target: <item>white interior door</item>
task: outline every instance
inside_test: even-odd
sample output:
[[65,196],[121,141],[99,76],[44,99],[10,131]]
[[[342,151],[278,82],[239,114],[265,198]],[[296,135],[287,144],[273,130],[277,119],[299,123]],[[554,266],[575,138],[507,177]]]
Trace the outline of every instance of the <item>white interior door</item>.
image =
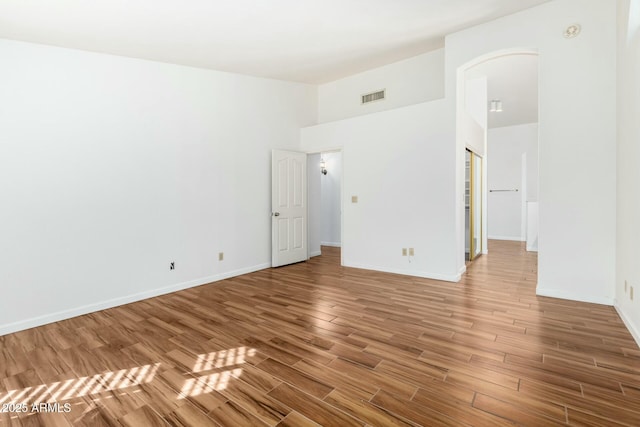
[[306,154],[296,152],[273,150],[272,155],[272,266],[275,267],[294,263],[306,260],[308,256],[307,251],[307,213]]

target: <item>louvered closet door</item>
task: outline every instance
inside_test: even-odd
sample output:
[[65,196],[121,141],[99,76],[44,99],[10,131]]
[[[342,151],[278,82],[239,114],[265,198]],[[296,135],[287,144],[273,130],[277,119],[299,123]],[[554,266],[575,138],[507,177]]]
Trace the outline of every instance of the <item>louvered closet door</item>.
[[273,150],[272,155],[272,266],[275,267],[304,261],[308,258],[307,243],[307,195],[306,172],[306,154],[295,152]]

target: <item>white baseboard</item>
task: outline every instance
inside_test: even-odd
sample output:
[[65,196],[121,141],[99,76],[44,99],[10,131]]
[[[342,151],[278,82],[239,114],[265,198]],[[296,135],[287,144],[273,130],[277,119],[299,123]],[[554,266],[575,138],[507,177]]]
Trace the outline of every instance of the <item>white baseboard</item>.
[[[272,267],[270,262],[268,263],[264,263],[253,266],[235,270],[228,272],[222,273],[212,276],[215,280],[211,280],[200,283],[200,285],[205,284],[222,280],[262,270]],[[198,285],[194,285],[191,287],[198,286]]]
[[625,313],[622,307],[618,307],[617,301],[614,306],[620,317],[623,322],[629,331],[639,347],[640,347],[640,332],[637,328]]
[[457,277],[457,281],[456,279],[455,282],[459,282],[461,279],[463,274],[465,274],[467,270],[467,266],[465,265],[463,265],[460,269],[456,277]]
[[536,295],[541,296],[562,299],[582,302],[598,304],[610,306],[614,305],[614,298],[601,297],[585,295],[578,294],[561,290],[544,288],[536,287]]
[[309,258],[317,256],[320,256],[321,255],[321,251],[314,251],[316,252],[312,252],[309,254]]
[[223,273],[148,291],[133,294],[66,310],[56,312],[23,320],[16,322],[0,325],[0,336],[19,331],[71,318],[90,313],[115,307],[166,294],[222,280],[272,267],[270,263],[265,263],[254,266]]
[[337,247],[341,247],[343,245],[339,242],[321,242],[321,246]]
[[488,240],[498,240],[513,241],[517,241],[521,242],[526,240],[521,237],[522,236],[490,236],[492,235],[488,236]]
[[401,269],[393,268],[387,268],[355,263],[344,262],[343,266],[348,267],[383,272],[431,279],[450,282],[459,282],[463,273],[466,269],[466,265],[461,272],[456,275],[449,275],[443,274]]
[[568,300],[605,305],[614,307],[625,325],[640,348],[640,332],[627,316],[622,308],[618,306],[616,300],[612,298],[577,295],[568,292],[548,289],[542,289],[538,288],[535,293],[539,296],[543,296]]

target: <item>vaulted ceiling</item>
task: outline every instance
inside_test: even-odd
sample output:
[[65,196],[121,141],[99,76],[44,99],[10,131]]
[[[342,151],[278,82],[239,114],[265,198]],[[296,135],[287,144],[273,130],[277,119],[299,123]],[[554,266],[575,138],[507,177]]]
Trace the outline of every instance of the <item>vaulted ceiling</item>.
[[485,62],[474,67],[467,71],[466,77],[470,79],[480,77],[487,77],[487,94],[489,100],[499,100],[502,104],[502,112],[488,112],[488,128],[494,128],[538,122],[538,55],[520,54],[499,57]]
[[442,46],[446,34],[544,3],[550,0],[128,0],[0,0],[0,38],[5,38],[206,68],[277,79],[313,83],[322,83],[413,56]]

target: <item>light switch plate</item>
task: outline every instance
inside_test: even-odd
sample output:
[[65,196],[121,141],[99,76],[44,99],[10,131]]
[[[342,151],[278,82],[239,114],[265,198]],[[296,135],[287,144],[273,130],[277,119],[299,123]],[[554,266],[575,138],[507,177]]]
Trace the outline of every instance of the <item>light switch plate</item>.
[[351,199],[352,203],[358,203],[358,196],[352,196]]

